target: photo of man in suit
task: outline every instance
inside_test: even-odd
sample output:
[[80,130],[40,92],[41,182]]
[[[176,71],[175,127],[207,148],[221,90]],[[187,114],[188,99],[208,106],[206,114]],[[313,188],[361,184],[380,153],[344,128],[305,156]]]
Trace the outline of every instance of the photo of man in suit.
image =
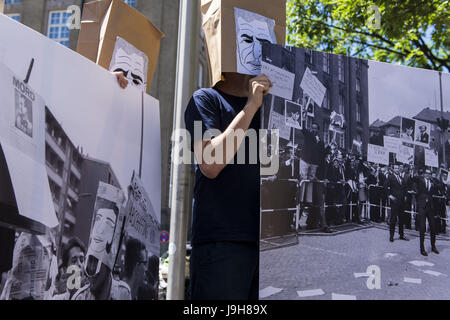
[[404,235],[404,214],[406,191],[406,185],[403,180],[400,174],[400,168],[398,164],[395,164],[393,168],[393,172],[389,174],[384,184],[385,191],[387,196],[390,201],[390,206],[391,210],[389,222],[390,230],[390,242],[394,242],[395,227],[398,218],[398,225],[400,238],[401,240],[410,241]]
[[436,239],[436,232],[434,216],[433,203],[433,194],[437,186],[433,182],[431,178],[431,171],[428,169],[426,169],[424,175],[418,178],[416,183],[417,201],[418,218],[420,235],[420,251],[423,256],[427,256],[428,255],[425,249],[424,244],[425,235],[426,229],[426,220],[428,220],[429,225],[430,229],[431,251],[437,254],[440,254],[435,245]]
[[421,143],[428,144],[429,142],[429,135],[427,131],[427,127],[424,125],[420,125],[419,128],[419,132],[417,136],[416,137],[416,141]]

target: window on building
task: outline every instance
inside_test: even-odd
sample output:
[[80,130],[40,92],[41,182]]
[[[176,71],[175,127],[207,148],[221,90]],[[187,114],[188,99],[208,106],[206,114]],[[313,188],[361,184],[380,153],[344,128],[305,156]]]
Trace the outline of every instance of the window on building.
[[67,25],[68,20],[72,14],[65,11],[50,11],[49,14],[48,33],[48,37],[66,46],[69,46],[70,31]]
[[313,64],[313,54],[312,50],[308,49],[305,49],[305,62],[311,64]]
[[342,56],[338,56],[338,77],[339,81],[344,82],[344,65],[343,58]]
[[322,107],[326,109],[330,109],[330,104],[331,106],[330,102],[329,93],[329,88],[326,88],[326,90],[323,101]]
[[323,65],[323,71],[327,73],[330,73],[330,58],[328,53],[322,53]]
[[19,14],[7,14],[8,17],[12,18],[12,19],[17,21],[20,22],[21,15]]
[[340,148],[345,149],[345,133],[343,133],[335,132],[335,140],[338,145]]
[[124,0],[124,2],[131,6],[131,7],[136,8],[136,0]]
[[21,0],[5,0],[5,4],[10,4],[21,3]]
[[360,92],[361,89],[360,78],[357,77],[356,80],[356,92]]
[[361,122],[361,106],[359,102],[357,100],[356,105],[356,120],[357,122]]
[[326,144],[327,146],[330,142],[330,133],[329,126],[325,126],[324,124],[323,138],[325,146]]
[[310,116],[307,116],[305,121],[304,124],[306,128],[307,129],[311,129],[311,128],[314,118]]
[[338,108],[338,112],[339,114],[343,114],[345,113],[344,102],[344,97],[340,92],[339,97]]

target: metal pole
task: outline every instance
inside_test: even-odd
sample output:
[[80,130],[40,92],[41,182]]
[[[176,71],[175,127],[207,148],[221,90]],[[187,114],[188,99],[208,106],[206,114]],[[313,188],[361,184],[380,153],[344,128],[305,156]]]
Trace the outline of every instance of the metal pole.
[[[441,118],[442,123],[444,120],[443,103],[442,84],[442,73],[443,72],[439,71],[439,76],[440,94],[440,98]],[[443,142],[443,163],[445,166],[445,168],[447,168],[446,149],[446,142],[447,130],[442,130]]]
[[[171,180],[172,190],[170,202],[171,206],[170,233],[169,248],[169,262],[167,296],[167,300],[180,300],[184,298],[185,280],[185,266],[186,244],[189,213],[185,204],[188,195],[189,173],[189,169],[188,165],[180,163],[173,163],[173,168]],[[193,84],[192,77],[194,73],[193,66],[196,58],[195,53],[197,49],[198,24],[199,6],[198,0],[180,0],[180,9],[178,35],[178,45],[175,92],[174,129],[180,128],[184,128],[184,109],[193,91]],[[174,152],[175,142],[172,147]],[[174,157],[179,155],[172,154]]]

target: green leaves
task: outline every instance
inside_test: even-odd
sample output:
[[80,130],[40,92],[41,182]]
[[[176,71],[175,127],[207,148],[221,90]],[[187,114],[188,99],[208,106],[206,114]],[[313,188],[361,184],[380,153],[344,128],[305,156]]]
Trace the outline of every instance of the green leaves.
[[[287,41],[289,45],[298,46],[340,54],[351,54],[357,57],[387,62],[398,63],[435,70],[445,70],[450,71],[450,34],[448,28],[450,20],[450,0],[298,0],[287,0],[287,24],[288,32]],[[374,4],[379,8],[381,15],[380,28],[374,28],[373,20],[376,14],[371,8]]]

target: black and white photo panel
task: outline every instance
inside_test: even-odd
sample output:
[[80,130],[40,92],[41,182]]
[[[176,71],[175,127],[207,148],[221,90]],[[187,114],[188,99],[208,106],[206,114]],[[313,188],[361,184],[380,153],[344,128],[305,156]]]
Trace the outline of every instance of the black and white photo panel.
[[269,154],[271,144],[279,146],[279,156],[271,161],[279,161],[277,172],[261,176],[260,299],[287,300],[319,299],[330,300],[367,300],[450,299],[450,231],[448,227],[450,191],[448,172],[450,164],[450,133],[445,123],[450,120],[450,75],[446,73],[354,58],[301,48],[264,44],[262,51],[263,71],[274,84],[264,101],[261,110],[261,128],[269,130],[278,129],[278,145],[273,137],[267,146]]

